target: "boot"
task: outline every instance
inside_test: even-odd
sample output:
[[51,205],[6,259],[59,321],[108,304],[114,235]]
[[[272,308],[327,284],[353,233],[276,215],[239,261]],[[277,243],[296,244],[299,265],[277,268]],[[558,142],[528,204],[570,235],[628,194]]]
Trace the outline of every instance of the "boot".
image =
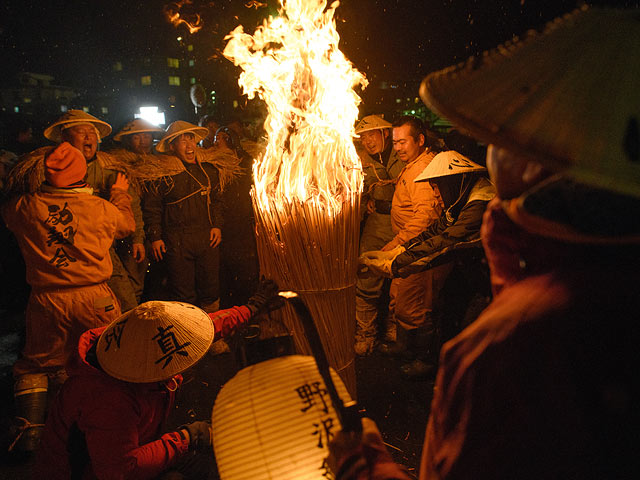
[[360,332],[356,332],[355,339],[354,350],[357,356],[367,356],[373,353],[376,341],[375,335],[367,335]]
[[437,370],[437,360],[439,353],[439,344],[437,332],[430,324],[429,326],[423,327],[416,329],[415,346],[416,356],[412,361],[400,367],[401,372],[406,379],[413,380],[422,380],[434,377]]
[[17,377],[14,389],[14,397],[16,413],[15,423],[12,427],[15,438],[13,442],[9,447],[9,451],[15,450],[30,453],[35,451],[38,447],[45,420],[47,400],[48,380],[46,374],[27,374]]
[[360,297],[356,297],[356,329],[354,349],[357,356],[369,356],[373,351],[376,343],[377,327],[376,323],[377,317],[377,309],[373,308],[364,301]]
[[397,325],[395,319],[389,318],[385,321],[385,325],[384,342],[395,342],[397,335]]
[[417,329],[408,330],[399,325],[396,330],[396,342],[384,342],[379,345],[378,349],[383,355],[402,359],[406,361],[412,360],[415,356],[413,346],[415,342],[415,334]]

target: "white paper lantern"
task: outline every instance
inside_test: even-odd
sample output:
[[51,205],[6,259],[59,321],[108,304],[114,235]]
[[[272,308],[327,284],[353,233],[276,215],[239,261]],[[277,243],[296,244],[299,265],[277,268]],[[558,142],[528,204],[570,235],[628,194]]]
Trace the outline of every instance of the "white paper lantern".
[[[328,440],[340,430],[341,426],[313,356],[292,355],[273,359],[245,368],[224,385],[217,397],[212,414],[213,444],[221,480],[259,480],[263,479],[292,480],[304,480],[332,478],[326,466],[325,460],[328,455]],[[345,403],[351,400],[347,391],[339,376],[331,368],[331,375],[339,396]]]

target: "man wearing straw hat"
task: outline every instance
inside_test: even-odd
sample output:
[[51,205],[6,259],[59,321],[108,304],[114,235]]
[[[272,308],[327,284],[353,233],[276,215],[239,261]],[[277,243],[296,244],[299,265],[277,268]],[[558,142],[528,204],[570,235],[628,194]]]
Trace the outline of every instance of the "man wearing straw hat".
[[[441,336],[446,326],[450,330],[452,326],[444,324],[463,319],[475,293],[480,293],[483,298],[490,296],[488,278],[482,265],[484,257],[481,250],[480,229],[483,215],[490,200],[495,197],[495,189],[486,176],[486,168],[477,164],[456,151],[445,151],[436,155],[414,182],[430,181],[437,186],[445,207],[438,221],[419,235],[403,244],[402,248],[391,251],[373,251],[364,253],[359,259],[362,263],[380,275],[389,278],[404,277],[442,265],[455,263],[459,272],[450,272],[446,284],[456,284],[446,292],[455,298],[445,296],[445,290],[441,291],[437,303],[440,307],[437,317]],[[410,378],[423,378],[435,374],[441,338],[435,335],[418,349],[417,359],[401,367],[402,374]]]
[[[428,182],[415,183],[414,179],[422,172],[435,156],[431,144],[427,145],[424,123],[419,118],[412,116],[402,116],[393,123],[393,146],[404,166],[397,180],[391,208],[391,219],[394,236],[381,250],[388,251],[401,249],[403,244],[424,231],[439,218],[443,205],[438,191]],[[383,354],[411,360],[416,356],[420,338],[435,337],[435,331],[432,315],[434,293],[438,288],[439,275],[441,267],[431,270],[413,274],[405,278],[394,278],[391,283],[390,292],[389,321],[397,323],[397,333],[395,342],[383,342],[379,348]]]
[[144,303],[113,321],[109,326],[89,330],[80,337],[76,353],[67,366],[69,377],[49,413],[36,466],[36,473],[51,479],[87,478],[126,478],[139,479],[166,478],[161,475],[172,471],[182,473],[186,479],[206,479],[213,463],[210,424],[199,420],[164,434],[163,424],[174,406],[176,393],[182,382],[182,373],[196,364],[206,354],[215,339],[229,336],[255,316],[280,307],[283,301],[274,282],[265,280],[245,306],[237,306],[210,314],[192,305],[179,302],[152,301]]
[[165,134],[156,147],[157,151],[178,157],[184,168],[181,172],[171,176],[171,183],[148,195],[145,200],[145,225],[155,261],[165,259],[168,271],[169,288],[173,299],[200,305],[206,311],[217,311],[219,304],[219,245],[222,239],[221,227],[223,222],[220,177],[219,169],[211,163],[202,161],[197,143],[207,135],[208,130],[185,121],[177,121],[168,126]]
[[66,376],[63,369],[66,359],[73,351],[81,332],[108,323],[120,314],[120,307],[107,283],[112,271],[111,258],[108,252],[115,238],[122,238],[132,233],[135,226],[127,192],[128,184],[125,176],[119,173],[112,187],[110,201],[94,196],[92,190],[84,181],[87,168],[85,159],[81,152],[67,142],[63,142],[45,157],[45,180],[39,192],[23,195],[12,200],[3,209],[3,216],[9,229],[15,234],[26,263],[28,282],[32,288],[26,313],[26,342],[22,355],[14,365],[16,412],[24,426],[16,448],[26,451],[33,451],[37,444],[46,406],[47,390],[55,391]]
[[[108,152],[112,155],[126,163],[135,170],[137,165],[147,163],[148,156],[152,153],[154,137],[159,137],[164,133],[162,129],[142,119],[134,119],[126,124],[113,138],[114,142],[121,143],[124,149],[118,149]],[[143,220],[136,225],[136,232],[131,236],[119,242],[116,246],[116,250],[121,260],[135,293],[136,302],[139,303],[143,293],[145,276],[149,263],[146,257]],[[141,201],[144,193],[139,192]]]
[[[381,250],[394,236],[391,221],[391,207],[395,186],[395,180],[403,169],[404,163],[398,159],[397,153],[392,147],[391,130],[393,125],[377,115],[369,115],[360,120],[355,128],[355,133],[359,135],[365,151],[358,151],[363,164],[364,182],[363,202],[366,203],[367,216],[360,240],[359,250],[360,254],[373,250]],[[384,277],[358,274],[356,282],[356,319],[355,354],[362,356],[368,355],[373,351],[376,342],[379,305],[384,285]],[[395,323],[385,320],[388,326],[385,330],[385,341],[395,341]]]
[[[98,151],[98,147],[102,140],[111,133],[111,125],[81,110],[70,110],[44,130],[44,137],[57,143],[66,141],[82,152],[87,164],[87,176],[86,181],[93,189],[95,194],[108,200],[111,187],[115,181],[118,172],[128,172],[127,165],[105,152]],[[113,272],[108,284],[117,296],[123,311],[133,308],[137,303],[133,286],[119,256],[113,247],[110,251],[113,267]],[[139,197],[134,187],[129,187],[129,193],[131,197],[131,206],[136,224],[134,238],[138,243],[144,235]]]
[[499,197],[491,202],[483,220],[482,239],[490,265],[495,296],[491,304],[472,325],[443,347],[423,452],[420,479],[509,478],[528,479],[551,478],[609,479],[638,477],[637,435],[639,427],[637,401],[639,364],[637,359],[640,268],[640,126],[640,91],[636,85],[640,68],[640,23],[637,10],[581,9],[549,24],[546,30],[454,67],[431,74],[423,82],[420,93],[427,105],[488,145],[487,166]]

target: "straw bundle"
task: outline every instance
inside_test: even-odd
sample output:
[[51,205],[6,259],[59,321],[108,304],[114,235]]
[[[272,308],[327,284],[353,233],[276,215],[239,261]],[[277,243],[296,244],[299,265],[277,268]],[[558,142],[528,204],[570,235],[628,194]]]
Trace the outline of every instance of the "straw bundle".
[[[258,208],[254,199],[254,208],[256,219],[256,234],[261,273],[276,280],[282,290],[292,290],[297,292],[307,305],[313,317],[330,364],[339,374],[353,397],[356,392],[353,340],[355,332],[355,280],[359,227],[359,195],[346,196],[340,211],[333,216],[327,214],[324,208],[311,201],[276,205],[272,200],[268,210]],[[304,354],[311,354],[303,329],[292,308],[288,305],[282,312],[282,320],[293,336],[297,352]]]

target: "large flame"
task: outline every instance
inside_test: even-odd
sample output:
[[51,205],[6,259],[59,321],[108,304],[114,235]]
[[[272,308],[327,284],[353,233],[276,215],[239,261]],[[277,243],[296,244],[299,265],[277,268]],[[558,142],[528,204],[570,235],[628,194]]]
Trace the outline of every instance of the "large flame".
[[257,95],[267,103],[268,114],[265,124],[268,140],[266,152],[254,163],[255,197],[258,207],[265,210],[296,202],[311,202],[331,216],[339,212],[344,202],[359,194],[362,188],[362,168],[353,143],[353,126],[357,118],[360,99],[353,89],[358,85],[367,86],[365,76],[357,71],[338,48],[339,37],[333,17],[339,1],[327,8],[327,0],[280,0],[282,6],[277,17],[270,17],[251,35],[245,33],[240,25],[226,37],[228,41],[223,54],[243,69],[238,82],[250,99]]

